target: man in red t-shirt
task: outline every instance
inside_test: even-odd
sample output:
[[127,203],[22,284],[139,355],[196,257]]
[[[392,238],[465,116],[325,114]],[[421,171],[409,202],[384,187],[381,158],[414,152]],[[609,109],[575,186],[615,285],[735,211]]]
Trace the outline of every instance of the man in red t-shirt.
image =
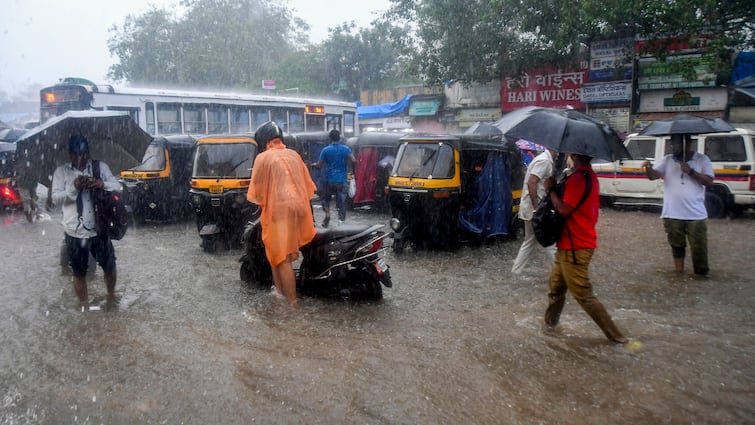
[[[550,191],[549,195],[555,207],[566,220],[564,229],[558,242],[554,265],[550,276],[548,293],[549,305],[545,314],[545,325],[554,328],[558,323],[565,301],[567,289],[612,342],[623,343],[629,342],[618,329],[602,304],[594,295],[588,273],[588,268],[594,251],[597,247],[597,237],[596,226],[599,214],[599,183],[590,163],[592,158],[584,155],[570,154],[575,169],[564,183],[563,198],[555,191]],[[554,185],[554,180],[552,176],[543,183],[548,190]],[[580,205],[581,198],[589,188],[589,193]]]

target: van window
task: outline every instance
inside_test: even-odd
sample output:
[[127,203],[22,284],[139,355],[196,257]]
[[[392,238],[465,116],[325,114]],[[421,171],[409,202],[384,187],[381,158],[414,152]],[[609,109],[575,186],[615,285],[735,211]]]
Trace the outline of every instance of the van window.
[[650,139],[630,139],[626,146],[632,158],[636,159],[649,158],[654,158],[655,154],[656,138]]
[[711,161],[720,162],[733,161],[740,162],[746,160],[746,152],[743,137],[741,136],[731,135],[733,136],[711,136],[706,138],[705,145],[705,154],[709,157]]

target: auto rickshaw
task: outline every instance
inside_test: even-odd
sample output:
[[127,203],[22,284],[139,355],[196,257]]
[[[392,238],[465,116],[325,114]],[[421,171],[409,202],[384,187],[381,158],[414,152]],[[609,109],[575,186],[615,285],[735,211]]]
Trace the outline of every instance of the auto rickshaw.
[[356,140],[357,163],[355,172],[356,192],[353,201],[355,209],[373,209],[377,211],[387,211],[389,207],[387,192],[388,186],[388,180],[395,162],[396,154],[404,133],[390,132],[364,132],[359,135]]
[[197,227],[201,240],[201,246],[205,252],[213,252],[222,247],[226,249],[241,246],[244,225],[259,216],[259,208],[248,201],[246,197],[251,178],[252,166],[258,150],[256,141],[249,135],[202,136],[197,142],[191,181],[190,198],[195,213]]
[[430,248],[455,249],[463,242],[480,242],[496,236],[516,237],[521,224],[517,216],[525,170],[517,146],[501,136],[479,135],[447,135],[417,134],[402,137],[391,174],[388,180],[394,252],[401,253],[409,244],[415,249]]
[[162,136],[155,138],[147,148],[139,166],[120,172],[120,180],[123,186],[123,196],[128,210],[136,223],[142,223],[147,220],[176,220],[188,217],[192,210],[188,198],[192,173],[193,157],[197,139],[186,135]]
[[20,208],[23,202],[17,187],[14,166],[15,151],[16,147],[13,143],[0,142],[0,210],[10,210]]
[[316,185],[318,193],[323,189],[323,171],[311,165],[319,160],[320,152],[331,143],[329,137],[329,132],[325,131],[318,132],[296,133],[292,134],[295,145],[291,145],[289,141],[283,140],[286,146],[295,150],[299,153],[309,170],[313,181]]

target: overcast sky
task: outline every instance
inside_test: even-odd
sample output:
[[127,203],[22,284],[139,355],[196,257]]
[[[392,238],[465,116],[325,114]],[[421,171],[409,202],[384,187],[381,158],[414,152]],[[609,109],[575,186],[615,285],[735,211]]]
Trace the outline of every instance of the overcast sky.
[[[114,25],[122,27],[126,15],[143,13],[153,4],[160,7],[178,4],[178,0],[0,0],[0,89],[12,95],[20,92],[31,85],[43,86],[53,84],[63,77],[83,77],[99,84],[108,83],[106,76],[109,66],[116,61],[107,50],[108,29]],[[328,29],[345,21],[355,21],[358,27],[366,27],[377,15],[372,12],[387,10],[391,0],[288,0],[289,7],[310,25],[310,41],[321,42],[328,34]]]

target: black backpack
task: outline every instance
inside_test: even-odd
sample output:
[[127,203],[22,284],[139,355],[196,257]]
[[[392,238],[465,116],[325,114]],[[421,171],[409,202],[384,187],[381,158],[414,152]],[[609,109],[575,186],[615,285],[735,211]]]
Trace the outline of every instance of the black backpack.
[[[108,191],[103,189],[94,189],[91,192],[96,224],[96,228],[99,235],[108,237],[113,240],[119,240],[123,238],[127,231],[128,225],[128,214],[124,204],[120,196],[117,192]],[[98,160],[92,160],[92,171],[95,178],[100,179],[100,168]],[[81,217],[82,205],[80,195],[77,199],[77,207],[79,215]]]
[[[565,226],[566,220],[555,208],[548,193],[544,198],[540,200],[532,218],[532,222],[535,238],[541,246],[546,247],[555,244],[560,238]],[[583,171],[586,181],[585,191],[574,210],[577,210],[584,203],[592,188],[592,180],[587,172]],[[565,182],[565,180],[550,190],[557,190],[560,196]]]

